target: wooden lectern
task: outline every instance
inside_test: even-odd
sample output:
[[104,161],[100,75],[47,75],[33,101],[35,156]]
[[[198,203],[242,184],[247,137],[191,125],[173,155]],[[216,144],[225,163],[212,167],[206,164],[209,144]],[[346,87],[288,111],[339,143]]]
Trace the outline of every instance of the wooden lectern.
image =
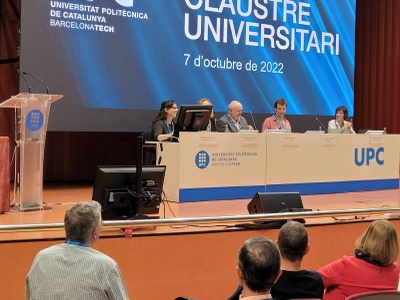
[[[19,148],[20,167],[18,177],[16,169],[15,179],[15,183],[19,183],[19,195],[13,195],[19,198],[19,210],[23,211],[43,209],[43,166],[46,134],[51,104],[64,96],[60,95],[21,93],[1,103],[0,108],[11,108],[15,109],[16,139],[16,147]],[[17,159],[14,164],[17,166]]]

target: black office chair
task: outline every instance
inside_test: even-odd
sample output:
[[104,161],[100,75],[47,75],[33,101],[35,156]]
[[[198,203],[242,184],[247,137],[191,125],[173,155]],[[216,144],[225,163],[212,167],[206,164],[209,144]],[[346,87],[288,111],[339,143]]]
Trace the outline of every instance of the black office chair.
[[400,299],[400,292],[396,290],[383,290],[379,291],[375,291],[365,292],[353,295],[346,298],[346,300],[396,300]]

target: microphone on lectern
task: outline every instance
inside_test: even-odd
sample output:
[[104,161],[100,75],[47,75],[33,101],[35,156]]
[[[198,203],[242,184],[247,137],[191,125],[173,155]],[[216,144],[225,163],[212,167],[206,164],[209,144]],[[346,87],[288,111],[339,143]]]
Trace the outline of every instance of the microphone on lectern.
[[35,75],[31,73],[25,72],[21,72],[25,75],[28,75],[33,77],[37,80],[45,85],[47,94],[49,94],[49,88],[47,84],[45,82]]
[[25,76],[18,71],[20,70],[16,71],[18,72],[19,76],[23,78],[23,79],[26,83],[28,88],[28,92],[31,93],[31,86],[29,82]]
[[328,132],[328,130],[323,124],[316,116],[315,119],[321,126],[325,131],[326,132]]

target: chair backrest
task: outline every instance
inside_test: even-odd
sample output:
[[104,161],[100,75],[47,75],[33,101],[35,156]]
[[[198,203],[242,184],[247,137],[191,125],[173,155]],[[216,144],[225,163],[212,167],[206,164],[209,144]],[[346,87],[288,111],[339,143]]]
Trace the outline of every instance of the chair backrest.
[[150,144],[145,142],[153,141],[152,140],[151,132],[144,132],[140,135],[143,137],[143,143],[144,141],[143,148],[143,164],[146,165],[156,165],[156,156],[157,158],[156,149],[156,144]]
[[141,135],[143,138],[144,142],[149,141],[153,140],[152,139],[152,137],[151,132],[142,132]]
[[400,292],[396,290],[384,290],[380,291],[373,291],[361,293],[350,296],[345,299],[347,300],[399,300],[400,298]]

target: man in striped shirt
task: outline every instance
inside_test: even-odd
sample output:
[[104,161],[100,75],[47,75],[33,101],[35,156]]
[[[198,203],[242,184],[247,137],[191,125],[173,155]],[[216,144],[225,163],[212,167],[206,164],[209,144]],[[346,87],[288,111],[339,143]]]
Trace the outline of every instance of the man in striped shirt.
[[67,210],[64,220],[66,235],[66,243],[54,245],[39,252],[35,258],[27,277],[26,282],[25,295],[27,300],[40,299],[83,299],[88,300],[129,299],[118,265],[113,259],[91,247],[99,238],[102,223],[101,214],[101,206],[97,201],[80,202]]

